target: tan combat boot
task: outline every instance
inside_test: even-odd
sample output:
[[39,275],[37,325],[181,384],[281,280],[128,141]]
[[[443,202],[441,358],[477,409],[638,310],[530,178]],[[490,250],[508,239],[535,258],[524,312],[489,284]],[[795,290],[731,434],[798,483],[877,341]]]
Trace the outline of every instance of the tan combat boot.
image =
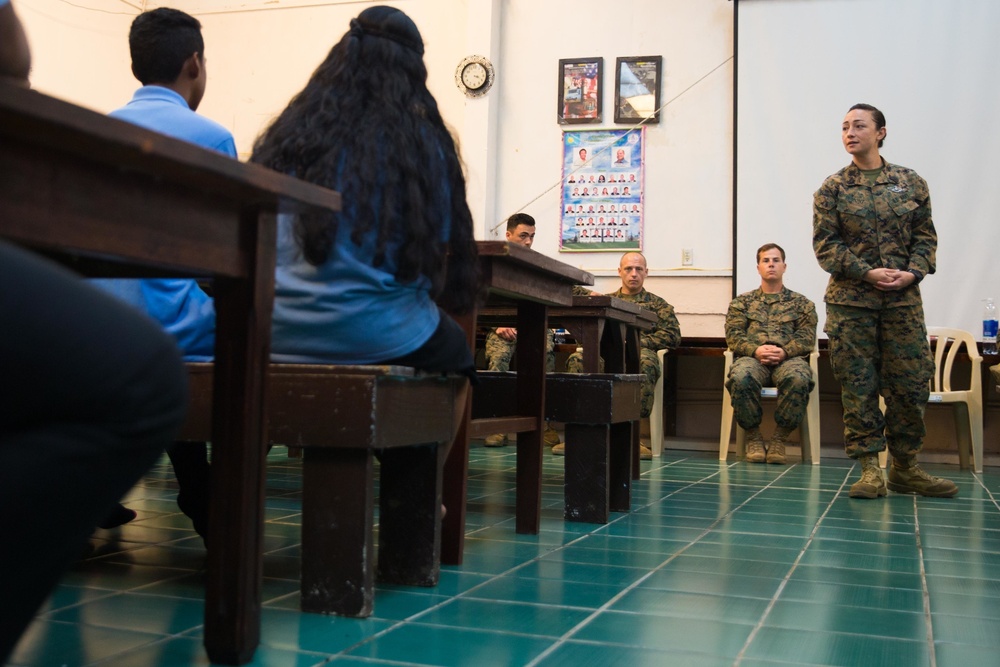
[[502,447],[506,445],[508,440],[507,434],[503,433],[489,435],[485,438],[484,445],[487,447]]
[[758,427],[746,430],[746,447],[745,458],[748,463],[764,463],[766,457],[763,438]]
[[557,431],[550,425],[546,422],[546,427],[543,434],[543,438],[545,446],[554,446],[561,443],[560,437]]
[[898,493],[911,494],[916,494],[929,497],[952,497],[958,494],[958,488],[955,483],[949,480],[933,476],[924,471],[914,462],[905,468],[894,458],[888,474],[888,488]]
[[778,426],[767,445],[766,454],[766,462],[769,464],[786,464],[786,457],[785,446],[790,430],[780,426]]
[[862,475],[860,480],[852,485],[849,492],[849,498],[873,499],[887,495],[887,489],[879,463],[877,454],[865,454],[859,460],[862,467]]

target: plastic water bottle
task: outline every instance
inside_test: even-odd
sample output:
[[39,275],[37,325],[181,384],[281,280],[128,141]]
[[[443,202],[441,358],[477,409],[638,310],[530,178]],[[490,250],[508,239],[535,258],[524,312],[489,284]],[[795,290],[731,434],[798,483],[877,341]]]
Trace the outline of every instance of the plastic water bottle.
[[983,314],[983,353],[993,355],[997,354],[998,316],[998,312],[993,298],[987,298]]

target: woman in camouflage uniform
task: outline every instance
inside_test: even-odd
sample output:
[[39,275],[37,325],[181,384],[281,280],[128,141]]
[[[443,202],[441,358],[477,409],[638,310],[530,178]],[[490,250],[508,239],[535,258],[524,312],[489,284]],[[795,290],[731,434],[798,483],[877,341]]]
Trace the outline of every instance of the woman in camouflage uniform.
[[[856,104],[849,111],[842,124],[842,141],[853,162],[826,180],[814,196],[813,244],[820,266],[831,275],[825,295],[831,366],[841,385],[847,454],[862,463],[862,478],[850,487],[851,498],[878,498],[892,491],[951,498],[959,491],[953,482],[928,475],[915,464],[925,433],[923,417],[934,367],[930,354],[918,282],[934,271],[937,240],[926,182],[913,170],[885,162],[878,153],[886,135],[884,114],[868,104]],[[877,454],[888,446],[893,459],[887,484],[877,463]],[[879,394],[886,400],[885,418],[879,408]]]

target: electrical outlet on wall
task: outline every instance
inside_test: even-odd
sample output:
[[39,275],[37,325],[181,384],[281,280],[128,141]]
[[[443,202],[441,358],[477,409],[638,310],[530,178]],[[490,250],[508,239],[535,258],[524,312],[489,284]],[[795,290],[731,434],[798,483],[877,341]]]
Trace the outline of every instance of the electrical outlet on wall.
[[682,266],[693,266],[693,249],[687,248],[682,249]]

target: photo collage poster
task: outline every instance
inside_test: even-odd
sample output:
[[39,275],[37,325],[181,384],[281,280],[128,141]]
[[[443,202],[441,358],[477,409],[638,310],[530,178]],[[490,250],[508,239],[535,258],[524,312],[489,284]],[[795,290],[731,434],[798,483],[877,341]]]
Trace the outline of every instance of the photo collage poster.
[[619,252],[642,249],[643,216],[644,128],[638,129],[567,131],[563,134],[562,220],[560,242],[560,252],[589,252],[598,251]]

